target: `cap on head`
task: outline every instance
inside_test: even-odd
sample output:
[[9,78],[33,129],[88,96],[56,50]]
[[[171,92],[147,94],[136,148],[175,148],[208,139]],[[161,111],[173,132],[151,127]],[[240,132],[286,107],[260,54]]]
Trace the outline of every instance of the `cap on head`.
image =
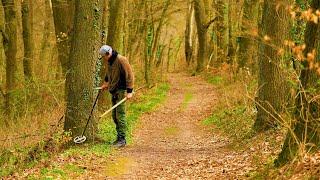
[[100,48],[99,53],[102,57],[103,56],[107,54],[111,54],[112,52],[112,48],[108,45],[104,45]]

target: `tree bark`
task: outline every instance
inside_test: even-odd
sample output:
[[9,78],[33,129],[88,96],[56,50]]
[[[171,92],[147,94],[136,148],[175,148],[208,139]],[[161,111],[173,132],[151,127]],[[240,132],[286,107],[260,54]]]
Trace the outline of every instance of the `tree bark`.
[[228,0],[228,44],[227,59],[227,63],[229,64],[233,64],[234,62],[236,48],[235,47],[234,39],[233,35],[234,29],[233,22],[233,15],[235,10],[234,10],[233,6],[233,2],[232,0]]
[[154,63],[156,56],[156,52],[158,48],[159,44],[158,43],[161,33],[162,28],[164,23],[164,21],[166,17],[166,13],[170,4],[170,0],[164,0],[163,2],[163,6],[164,6],[162,11],[159,23],[157,28],[153,39],[152,50],[151,55],[152,53],[152,58],[150,62],[149,63],[150,65],[154,64]]
[[217,62],[214,63],[219,66],[220,65],[226,60],[226,29],[224,20],[225,14],[225,3],[222,1],[224,0],[214,0],[217,2],[215,3],[217,14],[218,12],[216,25],[217,43]]
[[238,68],[251,67],[252,69],[252,64],[254,64],[255,60],[257,45],[254,40],[255,36],[252,36],[252,31],[257,30],[258,14],[258,4],[259,0],[245,0],[244,3],[243,13],[241,25],[241,34],[239,38]]
[[[66,83],[67,97],[67,102],[66,117],[64,125],[64,131],[71,131],[73,137],[81,135],[86,123],[89,114],[93,104],[95,91],[93,90],[94,86],[96,58],[98,60],[98,48],[101,44],[96,40],[100,38],[101,13],[99,8],[102,6],[101,1],[95,1],[95,2],[84,0],[78,0],[76,3],[74,27],[74,34],[72,38],[70,61],[70,69],[67,75]],[[95,120],[91,119],[85,134],[88,140],[93,140],[95,129]]]
[[189,8],[187,14],[186,22],[185,37],[185,56],[188,67],[189,66],[192,59],[193,49],[192,37],[193,33],[192,29],[193,23],[192,25],[192,20],[194,17],[194,10],[192,2],[192,0],[189,0]]
[[105,44],[107,36],[107,31],[108,33],[107,29],[108,13],[108,0],[103,0],[102,18],[101,27],[101,45]]
[[25,0],[23,1],[22,2],[22,19],[23,33],[24,53],[23,63],[25,80],[28,82],[33,80],[33,71],[32,66],[34,50],[33,37],[32,28],[33,30],[32,15],[32,0]]
[[198,56],[197,63],[196,72],[201,72],[204,68],[205,58],[206,60],[207,54],[207,36],[206,31],[207,33],[207,28],[205,27],[206,21],[206,16],[204,10],[204,5],[202,0],[194,0],[193,2],[194,4],[195,18],[197,29],[198,41],[199,45],[198,50]]
[[110,11],[110,16],[109,20],[108,29],[107,44],[111,46],[116,50],[120,52],[122,52],[122,42],[123,32],[122,27],[123,29],[124,10],[125,0],[117,1],[119,0],[110,0],[110,5],[109,3]]
[[276,121],[279,117],[278,114],[283,112],[285,104],[287,92],[287,85],[284,76],[280,67],[286,57],[281,57],[278,53],[277,48],[282,48],[283,41],[289,37],[287,31],[291,25],[288,19],[288,13],[285,8],[284,4],[288,4],[288,1],[284,0],[280,1],[276,0],[270,0],[268,1],[264,1],[263,13],[261,27],[259,27],[259,31],[266,41],[259,44],[259,73],[258,86],[259,88],[257,101],[258,105],[258,111],[256,120],[254,124],[254,128],[257,132],[266,130],[276,125]]
[[[320,63],[320,23],[315,24],[315,23],[311,21],[307,23],[305,34],[305,43],[306,47],[304,51],[304,56],[308,58],[308,53],[312,53],[312,51],[316,51],[316,55],[314,59],[307,59],[303,61],[303,68],[299,78],[301,83],[299,91],[297,94],[295,110],[295,122],[292,127],[291,127],[293,131],[288,131],[282,150],[278,158],[275,162],[276,166],[280,166],[291,160],[298,155],[304,155],[298,152],[304,153],[310,150],[315,150],[320,148],[320,133],[319,129],[320,123],[319,124],[320,114],[320,102],[318,96],[320,92],[320,89],[318,81],[319,79],[319,68],[312,68],[312,64]],[[312,0],[311,6],[313,13],[320,8],[320,0]]]
[[18,87],[18,81],[17,83],[18,77],[17,62],[16,56],[17,52],[17,18],[16,5],[13,0],[2,0],[3,8],[4,6],[5,18],[5,32],[4,32],[6,40],[5,46],[6,64],[6,85],[5,104],[6,114],[8,118],[12,118],[14,108],[16,103],[17,97],[15,97],[14,92]]
[[65,76],[69,68],[68,63],[70,51],[71,42],[70,41],[72,34],[74,13],[74,0],[68,0],[64,1],[58,0],[52,0],[52,5],[54,21],[57,46],[58,47],[59,59],[60,62],[62,67],[63,75]]
[[43,70],[44,73],[40,74],[42,75],[44,79],[48,79],[48,75],[51,75],[49,74],[44,74],[48,72],[48,67],[50,67],[53,69],[58,69],[57,64],[52,62],[53,56],[54,48],[51,48],[52,44],[50,41],[51,39],[50,35],[53,30],[52,27],[53,20],[53,16],[51,7],[50,3],[52,2],[50,0],[46,0],[44,1],[45,11],[45,17],[43,31],[41,45],[40,54],[40,58],[44,60],[42,64]]

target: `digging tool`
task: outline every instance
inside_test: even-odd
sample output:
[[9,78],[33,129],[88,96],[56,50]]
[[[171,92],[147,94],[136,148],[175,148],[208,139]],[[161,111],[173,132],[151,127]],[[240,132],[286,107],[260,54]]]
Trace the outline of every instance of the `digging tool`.
[[94,109],[101,92],[101,88],[99,87],[94,89],[99,90],[98,94],[96,98],[90,113],[89,117],[88,117],[86,125],[82,133],[82,135],[78,136],[75,137],[74,140],[75,143],[78,144],[82,143],[86,141],[86,136],[85,138],[84,134],[87,128],[89,121],[90,120],[93,113],[93,111]]
[[127,97],[124,98],[116,104],[109,109],[98,118],[102,118],[103,117],[114,109],[127,100]]
[[[106,111],[104,111],[106,112],[99,116],[101,117],[98,118],[101,118],[108,114],[110,112],[121,104],[127,100],[127,97],[124,98],[116,104]],[[145,86],[141,87],[137,89],[132,93],[134,93],[143,88],[145,88],[143,87]]]

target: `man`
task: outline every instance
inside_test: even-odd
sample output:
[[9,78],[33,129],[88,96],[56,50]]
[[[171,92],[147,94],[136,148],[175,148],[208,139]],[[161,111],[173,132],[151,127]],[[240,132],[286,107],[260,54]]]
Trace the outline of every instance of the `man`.
[[[104,82],[101,86],[102,90],[108,89],[112,96],[112,105],[114,105],[126,97],[128,100],[132,98],[133,94],[133,88],[134,76],[130,65],[126,57],[120,55],[108,45],[103,45],[100,49],[99,54],[101,55],[104,62],[106,66],[107,71]],[[122,103],[116,108],[112,111],[112,117],[116,125],[117,135],[117,140],[113,144],[117,147],[122,147],[126,145],[126,135],[127,125],[125,117],[125,103]]]

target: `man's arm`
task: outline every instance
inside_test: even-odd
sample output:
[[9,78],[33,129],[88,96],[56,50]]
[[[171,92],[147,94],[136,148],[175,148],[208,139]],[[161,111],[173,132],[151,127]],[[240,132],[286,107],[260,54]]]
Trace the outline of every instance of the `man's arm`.
[[131,65],[129,63],[127,59],[125,57],[122,62],[121,60],[121,63],[123,67],[125,73],[126,83],[127,93],[127,97],[129,100],[132,96],[134,81],[134,76]]

